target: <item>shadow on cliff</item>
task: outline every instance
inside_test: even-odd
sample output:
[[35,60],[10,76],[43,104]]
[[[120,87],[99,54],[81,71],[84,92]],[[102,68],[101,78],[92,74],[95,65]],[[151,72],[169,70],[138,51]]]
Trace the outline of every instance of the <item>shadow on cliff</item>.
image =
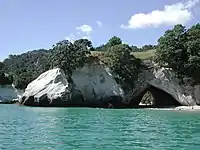
[[[146,89],[139,93],[138,95],[134,96],[130,102],[127,107],[132,108],[160,108],[173,107],[182,106],[175,98],[168,93],[160,89],[153,86],[149,85]],[[150,92],[152,96],[152,104],[150,105],[140,105],[141,102],[146,92]]]

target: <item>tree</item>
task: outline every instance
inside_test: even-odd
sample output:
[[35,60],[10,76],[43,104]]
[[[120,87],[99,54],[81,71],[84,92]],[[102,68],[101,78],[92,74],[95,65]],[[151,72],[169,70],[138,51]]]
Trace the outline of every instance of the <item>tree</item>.
[[127,84],[131,87],[135,86],[134,85],[135,80],[137,79],[140,68],[141,60],[136,58],[132,55],[131,56],[132,49],[131,47],[125,44],[118,44],[120,45],[116,45],[109,48],[105,55],[104,63],[105,61],[105,63],[111,70],[116,76],[115,76],[118,81],[122,84]]
[[77,40],[73,43],[76,45],[78,45],[82,47],[86,47],[84,48],[91,50],[89,51],[94,51],[95,50],[92,44],[92,42],[87,39],[80,39],[78,40]]
[[132,51],[137,52],[140,50],[137,46],[131,46],[132,50]]
[[82,41],[78,41],[73,44],[67,40],[64,40],[57,43],[53,47],[50,54],[51,65],[52,69],[54,67],[58,67],[62,69],[63,69],[70,79],[72,75],[72,71],[80,67],[82,67],[87,60],[88,56],[90,53],[90,51],[87,46],[89,44],[83,44],[83,42]]
[[106,52],[109,48],[113,46],[122,44],[122,40],[118,37],[114,36],[113,37],[112,36],[106,44],[103,44],[99,46],[94,49],[96,51],[101,51]]
[[73,43],[76,45],[82,46],[88,48],[89,49],[93,47],[92,44],[92,42],[87,39],[80,39],[78,40],[77,40]]
[[165,64],[172,68],[172,69],[177,70],[183,67],[183,65],[181,64],[185,63],[186,60],[187,62],[187,50],[184,46],[185,42],[187,41],[186,34],[186,30],[184,26],[180,25],[176,25],[172,30],[167,30],[164,35],[158,40],[158,48],[156,52],[156,57],[158,61],[161,65],[165,65]]
[[191,28],[187,30],[187,41],[185,45],[187,49],[188,59],[188,63],[185,64],[185,66],[187,73],[188,76],[193,78],[196,82],[200,82],[200,77],[199,79],[200,71],[200,24],[197,24],[191,27]]
[[4,65],[1,61],[0,64],[0,71],[3,69]]
[[113,46],[122,44],[122,40],[118,37],[114,36],[110,39],[109,40],[107,44],[110,48],[111,47]]
[[3,69],[4,67],[4,65],[1,61],[0,63],[0,85],[12,84],[12,80],[13,82],[12,76],[9,76],[5,74]]
[[173,29],[169,30],[167,30],[163,36],[158,40],[158,48],[156,52],[156,61],[162,66],[167,66],[171,68],[176,72],[177,76],[181,79],[185,77],[189,77],[193,79],[194,81],[199,82],[200,82],[199,76],[200,72],[200,24],[198,24],[191,27],[191,28],[187,30],[184,26],[180,25],[176,25]]
[[9,57],[3,61],[4,67],[4,71],[8,74],[8,78],[10,76],[11,80],[13,76],[13,81],[16,87],[21,89],[25,89],[29,83],[35,79],[42,73],[46,71],[50,68],[48,59],[49,51],[44,49],[40,49],[38,50],[30,51],[26,53],[24,53],[20,55],[9,55]]

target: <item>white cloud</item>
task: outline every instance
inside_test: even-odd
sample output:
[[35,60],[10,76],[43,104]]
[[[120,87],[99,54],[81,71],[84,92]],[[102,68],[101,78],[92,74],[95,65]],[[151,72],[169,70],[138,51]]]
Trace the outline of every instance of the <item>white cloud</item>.
[[185,8],[189,9],[197,5],[200,1],[200,0],[190,0],[186,2],[185,7]]
[[178,3],[170,5],[165,5],[163,10],[153,10],[152,12],[148,13],[142,13],[134,14],[130,19],[128,22],[128,25],[121,25],[121,28],[128,29],[141,28],[154,27],[163,26],[161,25],[169,26],[179,24],[185,24],[191,20],[193,16],[191,9],[192,8],[196,6],[200,1],[200,0],[190,0],[184,3]]
[[83,25],[76,27],[76,30],[78,30],[86,34],[91,34],[91,33],[93,30],[91,26],[87,25],[83,24],[85,25]]
[[103,25],[101,21],[96,21],[97,24],[99,28],[102,28]]
[[91,40],[91,35],[93,31],[93,28],[91,26],[87,25],[84,24],[84,25],[79,26],[75,28],[76,30],[76,32],[74,33],[69,34],[65,39],[70,41],[73,42],[78,39],[82,39],[80,38],[85,39]]

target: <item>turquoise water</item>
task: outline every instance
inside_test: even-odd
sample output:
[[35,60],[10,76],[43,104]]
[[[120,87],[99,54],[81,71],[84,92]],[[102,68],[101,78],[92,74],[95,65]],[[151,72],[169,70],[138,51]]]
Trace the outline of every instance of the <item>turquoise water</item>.
[[96,149],[113,150],[131,150],[135,149],[148,150],[171,150],[173,149],[200,150],[200,112],[173,111],[161,110],[138,109],[126,110],[112,110],[81,108],[37,108],[21,107],[14,105],[0,105],[0,149],[13,150],[47,150],[45,149],[54,150],[92,150]]

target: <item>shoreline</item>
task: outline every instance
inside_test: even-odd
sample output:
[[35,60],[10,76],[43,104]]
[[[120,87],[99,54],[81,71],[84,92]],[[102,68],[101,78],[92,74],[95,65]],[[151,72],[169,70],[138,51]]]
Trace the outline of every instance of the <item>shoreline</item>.
[[182,111],[200,111],[200,106],[180,106],[176,107],[170,107],[166,108],[168,107],[164,108],[150,108],[148,109],[157,110],[169,110]]
[[[139,105],[141,106],[134,106],[130,108],[105,108],[105,107],[102,109],[143,109],[158,110],[170,110],[185,111],[200,111],[200,106],[195,105],[197,106],[162,106],[164,107],[149,106],[141,105],[143,106]],[[19,102],[14,102],[8,103],[10,102],[0,102],[0,104],[6,104],[8,105],[13,104],[19,106],[29,107],[33,107],[33,108],[37,106],[28,106],[20,105]],[[36,107],[47,108],[76,108],[74,107],[44,107],[38,106]],[[87,108],[97,108],[101,109],[101,107],[84,107]],[[82,107],[75,107],[78,108],[84,108]]]

